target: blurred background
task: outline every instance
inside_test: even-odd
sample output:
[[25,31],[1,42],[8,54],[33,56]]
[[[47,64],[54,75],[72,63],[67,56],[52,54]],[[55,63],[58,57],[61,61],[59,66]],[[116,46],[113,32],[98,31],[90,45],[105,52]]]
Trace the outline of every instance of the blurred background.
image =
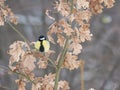
[[[102,14],[92,16],[91,23],[91,31],[93,34],[92,41],[89,41],[85,43],[81,54],[80,53],[80,58],[85,60],[84,81],[85,79],[85,90],[120,90],[120,0],[116,0],[116,2],[113,8],[109,9],[105,8]],[[7,0],[6,2],[13,11],[19,18],[19,24],[15,27],[26,37],[31,41],[36,41],[39,35],[41,34],[46,35],[49,26],[53,21],[49,20],[49,19],[45,14],[45,10],[47,9],[51,9],[53,5],[53,0]],[[17,87],[14,81],[15,76],[13,75],[8,75],[7,73],[8,69],[7,69],[9,62],[9,56],[7,53],[10,43],[11,45],[14,41],[21,40],[23,39],[15,32],[14,32],[10,26],[6,24],[5,26],[0,26],[0,90],[17,90]],[[80,90],[80,71],[78,70],[68,71],[70,70],[62,70],[61,77],[62,80],[68,80],[71,88],[70,90]],[[56,48],[57,51],[57,47],[53,47]]]

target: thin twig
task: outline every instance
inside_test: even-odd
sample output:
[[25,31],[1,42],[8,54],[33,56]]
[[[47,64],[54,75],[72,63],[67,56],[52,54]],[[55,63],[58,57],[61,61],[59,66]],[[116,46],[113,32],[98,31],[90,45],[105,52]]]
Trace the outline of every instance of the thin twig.
[[29,79],[31,78],[26,75],[18,72],[12,72],[18,75],[20,75],[24,77],[35,85],[36,84],[33,80]]
[[30,79],[31,78],[26,75],[19,72],[13,71],[8,67],[10,71],[16,74],[26,78],[28,80],[34,84],[36,84],[34,81]]
[[71,11],[70,9],[72,15],[73,12],[74,4],[73,0],[71,0],[71,7],[70,5]]
[[24,35],[17,29],[9,22],[7,22],[12,29],[26,42],[26,44],[27,42],[30,47],[30,41],[29,43],[28,39],[26,39]]
[[69,39],[68,36],[65,42],[65,43],[61,56],[60,56],[57,68],[59,68],[56,70],[55,83],[54,90],[57,90],[59,78],[62,64],[63,64],[67,50],[68,46],[68,41]]
[[56,70],[57,68],[57,67],[53,61],[49,58],[47,58],[50,62],[55,68]]
[[84,90],[84,61],[80,66],[80,74],[81,72],[80,77],[81,89],[82,90]]

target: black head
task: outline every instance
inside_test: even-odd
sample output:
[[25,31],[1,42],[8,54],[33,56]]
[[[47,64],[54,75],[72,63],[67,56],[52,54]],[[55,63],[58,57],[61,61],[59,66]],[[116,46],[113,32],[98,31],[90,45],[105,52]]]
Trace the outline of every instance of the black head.
[[41,41],[46,40],[46,37],[42,35],[38,37],[40,38],[37,40]]

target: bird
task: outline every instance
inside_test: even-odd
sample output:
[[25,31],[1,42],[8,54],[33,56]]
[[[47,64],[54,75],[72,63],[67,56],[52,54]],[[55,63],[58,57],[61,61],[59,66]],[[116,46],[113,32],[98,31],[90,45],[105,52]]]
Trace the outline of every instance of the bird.
[[50,43],[47,39],[46,41],[46,37],[44,35],[40,35],[38,39],[35,43],[34,48],[35,46],[35,49],[39,50],[41,52],[48,52],[50,48]]

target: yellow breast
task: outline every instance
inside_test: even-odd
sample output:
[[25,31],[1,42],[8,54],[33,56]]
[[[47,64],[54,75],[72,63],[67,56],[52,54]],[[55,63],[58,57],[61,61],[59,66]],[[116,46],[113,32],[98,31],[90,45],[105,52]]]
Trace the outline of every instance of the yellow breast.
[[50,45],[49,41],[45,40],[43,40],[43,43],[42,43],[44,47],[44,52],[46,52],[50,49]]
[[40,47],[40,41],[37,41],[34,46],[38,51]]

